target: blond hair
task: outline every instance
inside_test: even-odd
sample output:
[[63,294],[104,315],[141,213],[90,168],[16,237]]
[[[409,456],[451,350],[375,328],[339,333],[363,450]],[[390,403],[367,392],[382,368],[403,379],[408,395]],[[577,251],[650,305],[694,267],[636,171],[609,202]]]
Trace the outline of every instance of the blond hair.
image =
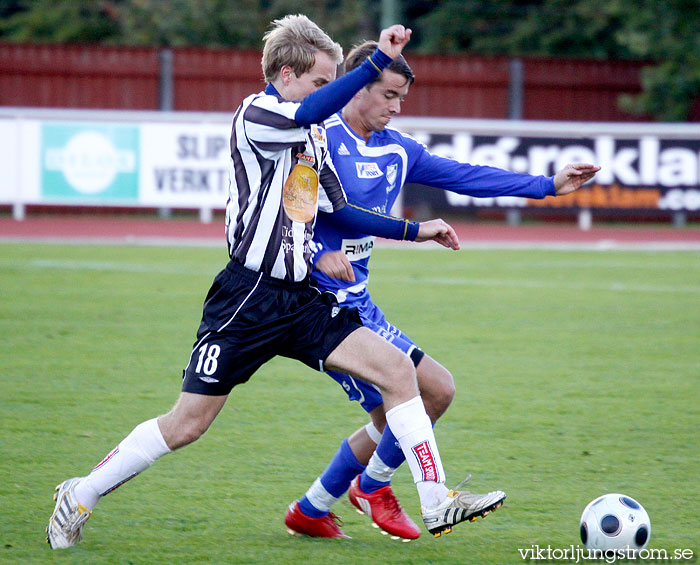
[[281,19],[272,21],[272,28],[263,36],[264,46],[262,60],[262,65],[265,81],[269,83],[277,78],[282,67],[286,65],[290,66],[297,76],[309,71],[315,64],[315,55],[318,50],[326,53],[338,66],[343,59],[341,46],[332,40],[329,36],[307,17],[300,15],[288,15]]

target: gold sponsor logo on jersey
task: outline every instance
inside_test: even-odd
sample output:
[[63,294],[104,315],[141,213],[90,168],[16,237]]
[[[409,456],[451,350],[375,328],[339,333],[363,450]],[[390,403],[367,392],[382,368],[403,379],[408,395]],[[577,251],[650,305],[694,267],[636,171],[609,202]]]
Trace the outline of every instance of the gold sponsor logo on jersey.
[[318,174],[315,169],[308,164],[305,160],[300,160],[292,170],[285,183],[283,190],[283,206],[286,213],[291,220],[298,222],[307,223],[313,220],[316,212],[318,196],[318,185],[319,183]]

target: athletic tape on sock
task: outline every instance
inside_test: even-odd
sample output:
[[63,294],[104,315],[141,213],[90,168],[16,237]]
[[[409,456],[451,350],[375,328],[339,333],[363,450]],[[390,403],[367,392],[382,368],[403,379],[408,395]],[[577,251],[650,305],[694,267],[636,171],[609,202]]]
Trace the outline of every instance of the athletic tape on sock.
[[369,436],[372,441],[376,444],[380,442],[382,434],[379,431],[375,426],[373,422],[370,421],[365,427],[365,430]]

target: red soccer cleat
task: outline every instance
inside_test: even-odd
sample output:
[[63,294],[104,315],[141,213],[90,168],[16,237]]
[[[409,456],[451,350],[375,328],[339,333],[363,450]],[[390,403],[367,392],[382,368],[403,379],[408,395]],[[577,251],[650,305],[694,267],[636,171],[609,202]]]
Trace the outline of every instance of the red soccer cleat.
[[300,509],[297,500],[289,506],[285,515],[285,524],[289,533],[293,535],[299,534],[314,537],[337,538],[343,538],[350,539],[350,536],[345,535],[339,527],[342,523],[339,517],[331,512],[329,515],[319,518],[313,518],[306,515]]
[[420,535],[420,531],[416,525],[404,511],[395,496],[390,485],[381,488],[371,494],[366,494],[360,489],[359,482],[360,474],[352,482],[348,492],[350,502],[357,508],[359,512],[367,514],[377,526],[387,533],[407,540],[417,539]]

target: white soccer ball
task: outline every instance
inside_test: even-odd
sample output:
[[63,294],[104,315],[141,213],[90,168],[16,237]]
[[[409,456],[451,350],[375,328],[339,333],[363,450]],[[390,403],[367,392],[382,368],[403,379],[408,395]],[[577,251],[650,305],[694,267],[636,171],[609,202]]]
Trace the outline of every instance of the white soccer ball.
[[651,532],[651,525],[649,517],[645,509],[637,501],[630,497],[619,493],[610,493],[595,499],[587,505],[582,514],[580,524],[580,534],[582,542],[587,549],[612,550],[628,548],[634,550],[640,550],[646,547],[649,541]]

